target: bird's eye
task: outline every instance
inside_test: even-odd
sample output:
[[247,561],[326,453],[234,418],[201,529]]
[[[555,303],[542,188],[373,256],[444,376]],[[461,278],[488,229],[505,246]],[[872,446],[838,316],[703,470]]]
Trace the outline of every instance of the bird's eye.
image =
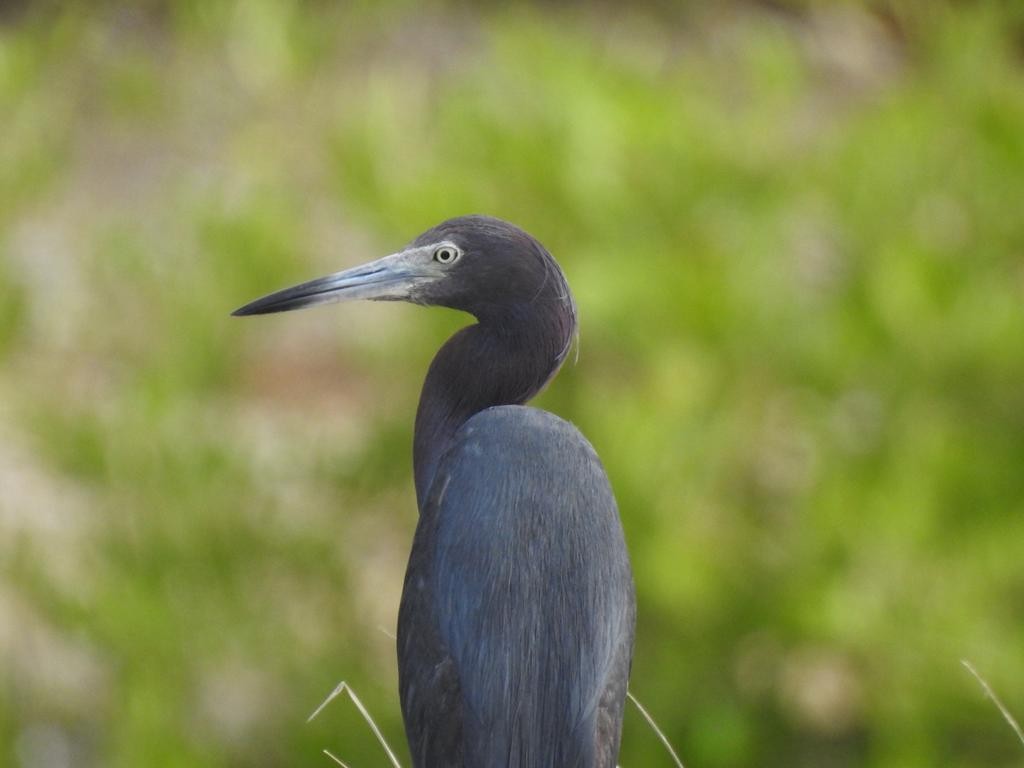
[[449,264],[455,261],[460,256],[460,251],[453,246],[445,245],[437,248],[434,252],[434,260],[442,264]]

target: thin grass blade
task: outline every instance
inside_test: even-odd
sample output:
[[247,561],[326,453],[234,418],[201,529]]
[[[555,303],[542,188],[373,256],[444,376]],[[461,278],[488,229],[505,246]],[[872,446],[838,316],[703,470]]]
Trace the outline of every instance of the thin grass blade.
[[1023,745],[1024,743],[1024,732],[1019,724],[1007,708],[994,692],[984,678],[983,679],[970,662],[966,660],[961,660],[961,663],[978,682],[981,686],[986,695],[994,704],[1015,733]]
[[627,697],[636,707],[663,744],[671,756],[677,768],[684,768],[683,763],[676,753],[671,744],[667,738],[649,713],[631,692],[627,692]]
[[[319,715],[322,710],[338,696],[342,693],[347,693],[350,699],[369,726],[388,757],[393,768],[401,768],[399,761],[385,739],[382,733],[359,698],[345,680],[341,681],[322,703],[315,710],[306,721],[309,722]],[[334,756],[327,753],[330,758],[337,760]]]

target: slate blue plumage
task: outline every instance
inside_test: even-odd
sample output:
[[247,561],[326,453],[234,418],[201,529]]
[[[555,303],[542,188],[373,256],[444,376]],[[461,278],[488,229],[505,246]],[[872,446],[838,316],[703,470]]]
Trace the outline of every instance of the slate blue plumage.
[[511,224],[490,217],[470,216],[448,220],[418,237],[407,249],[370,264],[275,293],[241,308],[235,314],[259,314],[348,299],[403,300],[464,310],[478,318],[444,344],[428,370],[416,418],[413,458],[420,517],[406,575],[398,623],[399,686],[407,735],[415,768],[612,768],[616,764],[633,644],[635,605],[632,576],[614,497],[596,452],[573,425],[549,413],[523,406],[552,379],[568,353],[576,328],[575,306],[560,267],[537,240]]

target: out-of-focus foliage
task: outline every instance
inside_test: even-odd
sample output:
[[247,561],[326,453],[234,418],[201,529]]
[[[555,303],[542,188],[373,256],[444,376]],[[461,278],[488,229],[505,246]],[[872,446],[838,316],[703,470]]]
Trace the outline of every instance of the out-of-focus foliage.
[[[0,28],[0,763],[14,766],[329,766],[323,747],[356,766],[385,765],[369,730],[342,699],[307,726],[304,719],[341,678],[353,684],[393,744],[403,750],[391,632],[415,515],[408,451],[418,386],[433,349],[466,318],[435,310],[375,304],[240,321],[226,313],[267,290],[384,254],[448,215],[482,211],[516,221],[544,241],[565,266],[581,310],[581,351],[538,403],[577,422],[602,455],[618,495],[636,570],[640,608],[633,686],[690,766],[1019,766],[1024,750],[958,661],[968,657],[1018,714],[1024,714],[1024,68],[1022,13],[1009,3],[868,7],[859,4],[624,8],[466,6],[186,1],[9,12]],[[627,767],[669,765],[655,738],[631,709],[620,763]]]

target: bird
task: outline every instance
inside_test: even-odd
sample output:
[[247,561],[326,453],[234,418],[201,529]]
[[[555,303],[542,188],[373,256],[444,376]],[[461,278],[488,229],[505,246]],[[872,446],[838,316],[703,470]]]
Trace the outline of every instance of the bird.
[[424,232],[400,251],[366,264],[272,293],[238,308],[233,315],[260,315],[349,300],[401,301],[460,310],[476,318],[442,344],[428,368],[414,421],[413,472],[419,516],[413,539],[398,614],[397,645],[400,704],[414,768],[613,768],[617,765],[636,623],[635,588],[621,521],[608,477],[594,448],[571,422],[525,404],[547,386],[567,357],[577,334],[577,309],[562,269],[541,242],[519,227],[491,216],[467,215],[448,219]]

